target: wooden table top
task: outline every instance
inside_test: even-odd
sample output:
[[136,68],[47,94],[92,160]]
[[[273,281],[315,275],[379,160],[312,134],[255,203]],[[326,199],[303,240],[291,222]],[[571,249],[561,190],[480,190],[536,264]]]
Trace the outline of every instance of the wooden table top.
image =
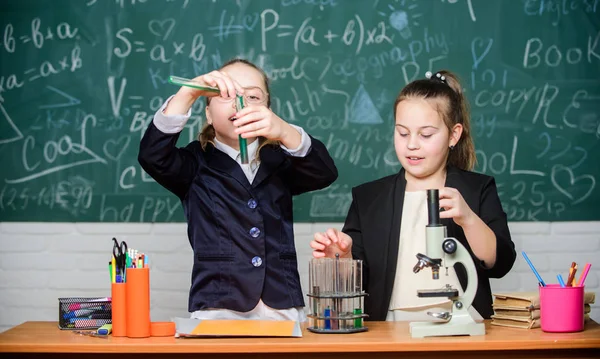
[[244,353],[250,351],[257,353],[300,353],[383,352],[487,351],[557,349],[600,349],[600,325],[592,321],[587,321],[584,332],[574,333],[546,333],[538,329],[529,330],[492,326],[486,320],[486,336],[479,336],[420,338],[410,338],[408,322],[365,322],[370,330],[364,333],[346,334],[316,334],[303,329],[303,338],[200,338],[188,339],[169,337],[156,337],[140,339],[120,338],[110,337],[106,339],[78,335],[70,331],[58,329],[57,322],[27,322],[0,334],[0,352],[85,353]]

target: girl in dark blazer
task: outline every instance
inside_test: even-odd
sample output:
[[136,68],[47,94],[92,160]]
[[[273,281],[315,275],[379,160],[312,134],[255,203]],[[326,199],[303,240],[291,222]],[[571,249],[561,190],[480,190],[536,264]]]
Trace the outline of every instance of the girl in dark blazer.
[[[292,196],[326,187],[337,178],[337,170],[324,145],[304,132],[302,128],[288,124],[271,111],[267,77],[263,71],[248,61],[236,59],[227,63],[219,70],[197,77],[196,81],[221,89],[217,95],[184,86],[157,111],[140,144],[139,163],[156,181],[179,197],[182,202],[188,225],[188,237],[193,250],[193,266],[188,308],[195,319],[253,319],[304,320],[304,303],[298,271],[293,231]],[[206,123],[197,141],[192,142],[183,148],[177,148],[176,143],[190,115],[192,104],[202,95],[215,97],[207,98]],[[248,140],[249,163],[241,163],[238,135]],[[236,113],[235,94],[243,94],[246,107]]]
[[[351,257],[364,260],[364,289],[369,295],[365,300],[365,312],[370,315],[370,320],[410,320],[411,311],[419,308],[415,301],[417,288],[428,283],[431,278],[421,278],[415,283],[412,268],[416,262],[415,252],[403,253],[405,249],[424,247],[426,217],[425,190],[433,188],[439,189],[442,224],[447,227],[447,235],[458,239],[469,251],[477,267],[478,287],[473,306],[486,319],[493,314],[489,278],[501,278],[512,268],[516,255],[508,227],[506,215],[502,208],[494,179],[488,176],[471,172],[476,159],[471,133],[467,102],[457,78],[447,71],[441,71],[425,79],[416,80],[405,87],[396,99],[394,111],[395,121],[394,143],[397,156],[403,168],[396,174],[354,188],[352,194],[353,200],[342,231],[332,228],[323,233],[316,233],[310,244],[314,257]],[[448,280],[458,280],[463,291],[467,284],[466,272],[461,265],[456,265]]]

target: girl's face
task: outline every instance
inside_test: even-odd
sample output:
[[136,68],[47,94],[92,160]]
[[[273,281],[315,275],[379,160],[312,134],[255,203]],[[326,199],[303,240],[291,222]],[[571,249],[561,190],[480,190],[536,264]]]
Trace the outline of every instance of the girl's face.
[[394,142],[397,156],[406,172],[407,181],[410,177],[418,180],[437,179],[441,180],[444,173],[450,145],[456,145],[462,132],[462,125],[457,124],[450,132],[431,100],[416,98],[410,98],[401,101],[397,106],[396,111]]
[[[226,99],[218,97],[214,97],[210,99],[210,104],[206,106],[206,113],[207,121],[213,125],[217,140],[236,149],[239,148],[238,135],[234,133],[235,128],[232,123],[233,116],[236,112],[235,99]],[[265,96],[267,92],[264,79],[261,73],[252,67],[242,63],[235,63],[221,69],[221,71],[227,73],[231,78],[239,83],[248,93],[252,94],[254,89],[259,88]],[[248,143],[254,142],[255,138],[248,138]],[[262,104],[266,105],[266,98]]]

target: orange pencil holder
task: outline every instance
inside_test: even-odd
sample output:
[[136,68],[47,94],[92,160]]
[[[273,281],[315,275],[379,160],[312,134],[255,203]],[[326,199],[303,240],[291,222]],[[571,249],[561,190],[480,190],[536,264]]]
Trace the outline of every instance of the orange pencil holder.
[[112,335],[115,337],[126,337],[126,283],[112,283],[111,288],[112,312]]
[[149,268],[127,268],[126,273],[126,336],[132,338],[143,338],[150,337],[151,333],[150,318],[150,291]]

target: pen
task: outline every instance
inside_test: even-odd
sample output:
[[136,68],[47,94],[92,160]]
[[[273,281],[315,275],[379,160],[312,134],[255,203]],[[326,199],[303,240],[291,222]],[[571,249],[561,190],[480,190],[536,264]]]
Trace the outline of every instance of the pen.
[[580,279],[578,283],[578,286],[583,287],[584,285],[585,280],[588,274],[591,267],[591,263],[587,263],[584,269]]
[[566,287],[562,277],[559,273],[557,276],[557,278],[559,283],[562,288],[565,288]]
[[522,251],[522,254],[528,264],[537,278],[540,286],[545,286],[545,284],[541,277],[524,251]]

